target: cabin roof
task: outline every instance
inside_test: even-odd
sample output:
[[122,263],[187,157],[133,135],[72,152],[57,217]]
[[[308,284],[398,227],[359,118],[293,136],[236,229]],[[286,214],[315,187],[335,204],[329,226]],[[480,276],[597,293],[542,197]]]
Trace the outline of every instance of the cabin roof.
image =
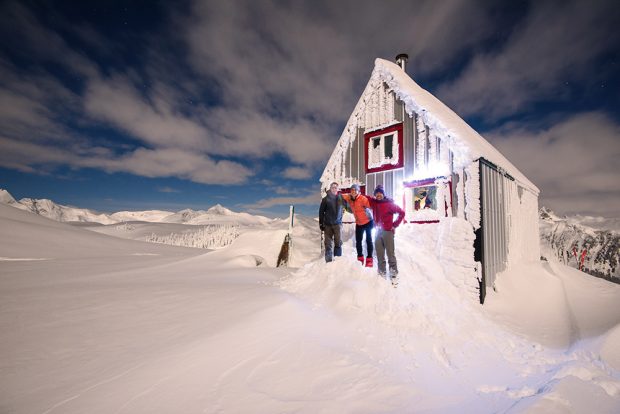
[[[481,157],[491,162],[504,170],[523,186],[538,194],[538,188],[494,147],[451,109],[430,93],[422,88],[398,65],[383,59],[377,58],[369,84],[374,83],[378,80],[385,82],[390,90],[394,92],[398,99],[404,103],[405,110],[411,117],[415,112],[437,136],[447,141],[454,155],[455,164],[464,167]],[[356,114],[364,97],[362,95],[338,143],[336,149],[349,145],[351,137],[346,132],[358,127],[349,124],[357,122]],[[369,89],[367,85],[365,92]]]

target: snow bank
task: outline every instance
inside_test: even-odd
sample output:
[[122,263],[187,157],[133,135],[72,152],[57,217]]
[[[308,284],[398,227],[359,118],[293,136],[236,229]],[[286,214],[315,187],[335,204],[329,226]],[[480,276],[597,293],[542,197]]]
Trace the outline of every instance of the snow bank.
[[52,259],[105,257],[114,254],[128,256],[134,253],[171,256],[196,253],[187,252],[188,249],[129,240],[124,240],[102,234],[98,234],[82,228],[59,222],[5,205],[0,204],[0,251],[6,259],[41,258]]
[[601,350],[601,356],[603,360],[616,370],[620,371],[620,323],[608,332],[608,333],[602,345]]
[[[293,231],[298,260],[312,260],[295,271],[257,266],[257,256],[274,261],[288,227],[285,220],[245,232],[227,248],[204,254],[198,250],[111,238],[0,205],[0,257],[25,259],[0,261],[0,329],[0,401],[7,412],[119,413],[190,412],[400,413],[407,412],[449,413],[476,412],[584,412],[617,413],[620,407],[619,334],[616,308],[604,307],[619,302],[619,292],[590,284],[590,277],[566,281],[551,264],[545,271],[560,281],[538,291],[541,313],[561,301],[554,296],[560,284],[567,296],[561,320],[578,329],[579,339],[567,348],[551,349],[512,333],[508,324],[488,319],[489,307],[478,305],[468,288],[476,276],[469,249],[451,244],[449,233],[471,241],[471,226],[459,218],[435,225],[403,226],[396,231],[401,282],[397,288],[357,263],[351,239],[344,245],[344,256],[327,265],[318,255],[317,222],[303,217]],[[533,267],[531,277],[508,277],[514,287],[488,293],[510,303],[541,272]],[[524,326],[535,326],[540,316],[528,317]],[[603,335],[583,340],[589,328]],[[603,325],[595,323],[605,311],[609,313]]]
[[[480,321],[470,315],[480,315],[476,288],[477,283],[473,253],[473,233],[469,224],[461,219],[453,218],[434,224],[401,226],[397,231],[397,253],[400,278],[400,283],[397,290],[387,281],[377,276],[376,268],[364,268],[354,259],[356,255],[352,241],[345,244],[343,257],[327,264],[320,259],[309,264],[281,283],[284,289],[309,298],[319,305],[339,310],[360,312],[391,325],[422,331],[430,335],[438,335],[447,338],[460,332],[471,330]],[[454,234],[472,243],[457,243]]]
[[[445,370],[443,386],[450,387],[451,375],[457,375],[461,381],[477,383],[476,393],[489,398],[513,400],[512,408],[491,409],[492,405],[462,408],[462,411],[543,412],[570,410],[582,413],[595,395],[601,412],[613,412],[620,407],[620,374],[616,367],[620,359],[620,328],[614,326],[620,322],[620,290],[603,280],[600,291],[590,277],[574,280],[567,274],[548,265],[531,264],[510,268],[498,278],[497,292],[488,291],[486,304],[482,306],[477,303],[477,273],[473,253],[473,231],[466,221],[454,217],[437,224],[404,226],[397,230],[396,239],[400,281],[397,288],[378,276],[375,269],[362,268],[355,259],[355,252],[351,240],[344,245],[344,256],[330,263],[318,260],[308,264],[278,284],[284,289],[311,303],[318,309],[336,313],[373,338],[381,334],[385,346],[410,356],[418,370],[433,369]],[[579,394],[580,390],[588,392],[588,397]],[[456,243],[456,239],[465,240],[469,243]],[[601,306],[591,307],[597,301]]]

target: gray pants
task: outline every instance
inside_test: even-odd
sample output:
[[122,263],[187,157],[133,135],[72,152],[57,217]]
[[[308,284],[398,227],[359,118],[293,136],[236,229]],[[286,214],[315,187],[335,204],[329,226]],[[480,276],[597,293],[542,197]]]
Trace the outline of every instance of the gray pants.
[[375,238],[375,249],[377,257],[378,269],[379,274],[384,275],[386,274],[386,263],[385,254],[387,253],[389,269],[391,277],[396,277],[398,273],[397,262],[395,255],[394,235],[394,231],[387,231],[377,227]]
[[326,262],[330,262],[333,260],[333,256],[342,256],[341,224],[336,225],[325,225],[324,235],[325,257]]

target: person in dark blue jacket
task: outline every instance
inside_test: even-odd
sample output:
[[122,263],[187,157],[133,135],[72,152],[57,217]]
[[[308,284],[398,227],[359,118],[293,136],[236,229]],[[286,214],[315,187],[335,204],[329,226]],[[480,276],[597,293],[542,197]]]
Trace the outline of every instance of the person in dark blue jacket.
[[321,201],[319,212],[319,225],[322,232],[324,232],[325,258],[326,262],[331,262],[334,256],[342,256],[342,244],[341,231],[344,201],[341,195],[338,194],[339,188],[339,184],[333,181],[327,191],[327,195]]

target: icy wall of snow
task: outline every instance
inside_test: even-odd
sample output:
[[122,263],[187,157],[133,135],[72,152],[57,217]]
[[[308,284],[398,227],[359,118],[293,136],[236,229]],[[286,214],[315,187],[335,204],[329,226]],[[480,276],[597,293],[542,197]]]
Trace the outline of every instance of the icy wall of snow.
[[507,202],[508,229],[508,264],[514,264],[528,262],[537,262],[540,258],[540,254],[539,223],[537,214],[538,208],[538,197],[526,189],[521,188],[515,181],[504,180],[504,196]]
[[473,163],[465,168],[465,181],[464,185],[465,199],[464,211],[465,217],[471,224],[476,231],[481,226],[480,205],[480,169],[478,163]]
[[167,235],[158,235],[154,233],[146,237],[144,241],[179,246],[200,248],[209,249],[216,249],[225,247],[231,244],[239,235],[239,227],[232,225],[209,225],[201,227],[199,230],[188,230],[181,233],[171,233]]

